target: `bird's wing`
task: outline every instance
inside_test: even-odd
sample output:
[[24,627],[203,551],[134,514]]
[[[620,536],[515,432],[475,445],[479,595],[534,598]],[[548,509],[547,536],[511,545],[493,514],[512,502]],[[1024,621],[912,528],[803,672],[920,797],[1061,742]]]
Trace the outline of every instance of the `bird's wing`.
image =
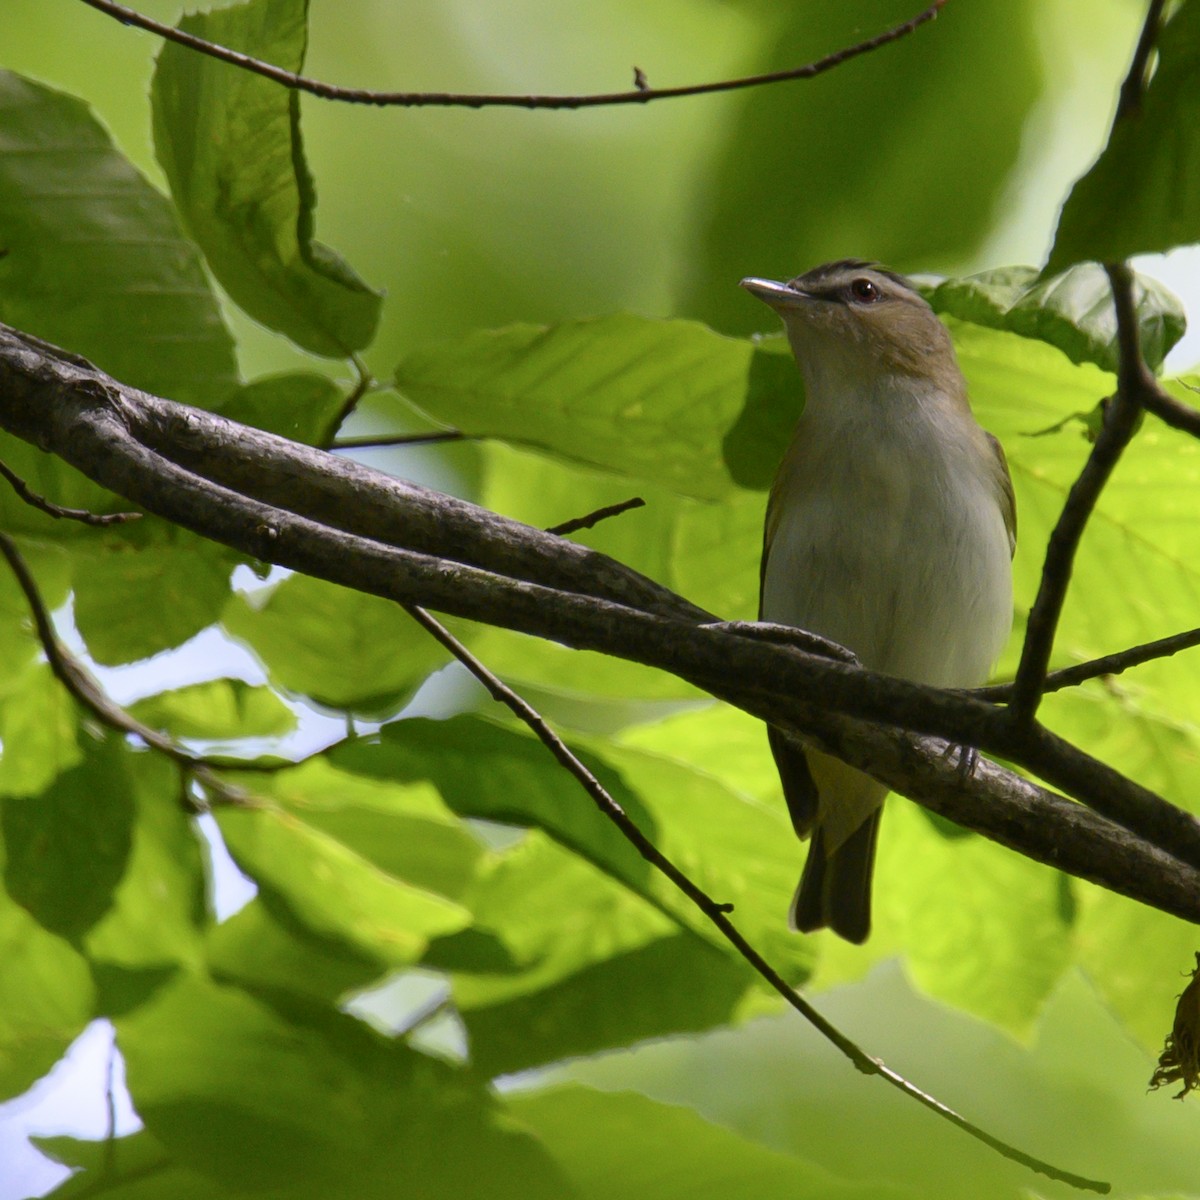
[[1017,519],[1014,492],[1005,454],[1000,442],[994,435],[986,433],[987,439],[994,456],[994,485],[1009,537],[1010,553],[1015,553],[1017,530]]

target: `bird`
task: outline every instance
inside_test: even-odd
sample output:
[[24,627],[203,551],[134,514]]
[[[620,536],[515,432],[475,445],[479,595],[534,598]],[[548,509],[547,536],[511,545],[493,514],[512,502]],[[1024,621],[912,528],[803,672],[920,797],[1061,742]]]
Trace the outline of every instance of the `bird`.
[[[824,264],[784,283],[750,276],[740,285],[779,315],[804,382],[805,402],[775,477],[766,511],[761,568],[759,619],[816,633],[853,651],[865,669],[936,687],[968,688],[984,684],[1012,629],[1012,559],[1016,543],[1016,502],[1003,447],[975,421],[949,332],[910,280],[873,262],[846,259]],[[791,928],[806,933],[827,927],[851,943],[863,943],[870,933],[872,872],[886,786],[830,755],[805,747],[769,726],[769,740],[794,830],[812,843],[788,916]]]

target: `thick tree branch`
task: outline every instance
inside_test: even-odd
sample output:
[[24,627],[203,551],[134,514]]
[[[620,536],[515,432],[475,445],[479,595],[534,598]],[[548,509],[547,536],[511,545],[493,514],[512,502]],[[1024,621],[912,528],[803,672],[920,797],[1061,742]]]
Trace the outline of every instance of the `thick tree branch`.
[[594,107],[647,103],[664,99],[719,93],[818,76],[847,62],[905,37],[936,17],[949,0],[936,0],[912,18],[880,34],[808,64],[784,70],[727,80],[664,88],[645,87],[644,75],[638,70],[634,90],[607,93],[570,95],[448,93],[442,92],[381,92],[341,87],[296,74],[233,49],[216,44],[157,21],[112,0],[82,0],[87,5],[122,22],[273,81],[285,87],[330,100],[378,106],[417,107],[515,107],[529,109],[571,110]]
[[[97,482],[165,518],[246,554],[367,592],[626,658],[675,674],[779,727],[819,743],[920,802],[1025,854],[1200,923],[1200,822],[1037,725],[1016,728],[1003,710],[984,702],[866,672],[855,666],[738,633],[660,585],[585,547],[330,455],[120,385],[72,356],[57,357],[45,344],[0,326],[0,427],[62,457]],[[983,768],[966,784],[939,744],[925,744],[904,729],[978,747],[1018,763],[1109,817],[1108,821],[995,767]]]

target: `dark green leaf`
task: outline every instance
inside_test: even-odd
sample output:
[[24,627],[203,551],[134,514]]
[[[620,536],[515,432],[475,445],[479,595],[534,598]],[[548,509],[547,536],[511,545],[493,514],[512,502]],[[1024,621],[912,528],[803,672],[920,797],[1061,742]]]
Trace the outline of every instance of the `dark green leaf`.
[[471,433],[534,447],[634,479],[650,481],[685,495],[711,499],[728,494],[732,482],[720,454],[721,441],[742,405],[753,348],[747,342],[725,338],[693,322],[653,320],[622,314],[547,327],[523,326],[471,334],[456,341],[410,355],[396,368],[396,388],[433,418]]
[[145,698],[130,706],[130,714],[151,727],[166,732],[177,738],[222,739],[265,737],[286,733],[296,726],[295,713],[267,687],[249,685],[241,680],[226,678],[186,686]]
[[170,205],[113,146],[110,137],[83,102],[5,71],[0,76],[0,252],[0,319],[88,357],[122,382],[177,400],[212,408],[236,385],[233,345],[193,245],[180,234]]
[[293,575],[265,593],[234,597],[223,614],[223,626],[234,637],[248,644],[263,662],[277,687],[307,695],[329,706],[371,712],[394,712],[412,689],[445,660],[445,652],[396,603],[301,575]]
[[129,863],[132,846],[134,818],[132,782],[123,739],[111,734],[100,744],[84,737],[82,762],[58,776],[41,795],[6,795],[0,817],[5,848],[4,883],[9,895],[50,931],[68,939],[79,939],[113,907],[115,890]]
[[[1094,264],[1081,264],[1047,280],[1033,267],[1002,267],[960,279],[948,279],[924,290],[935,311],[990,328],[1004,329],[1057,346],[1075,363],[1091,362],[1115,374],[1119,360],[1116,320],[1109,281],[1102,268]],[[1179,299],[1157,281],[1138,274],[1135,278],[1135,295],[1142,352],[1150,368],[1157,371],[1169,351],[1184,334],[1187,319]]]
[[[223,287],[251,316],[315,354],[343,358],[371,342],[378,319],[381,299],[332,251],[312,238],[316,192],[305,164],[299,124],[299,95],[272,82],[168,41],[160,53],[152,87],[155,147],[182,217]],[[179,25],[185,31],[298,72],[303,63],[307,37],[307,0],[256,0],[235,7],[185,17]]]
[[335,383],[325,376],[312,373],[292,372],[255,380],[239,389],[221,408],[221,414],[241,423],[311,445],[317,444],[343,406],[345,397]]
[[352,1196],[366,1200],[394,1200],[399,1186],[404,1195],[467,1200],[514,1197],[542,1200],[565,1195],[557,1172],[533,1140],[513,1128],[494,1099],[472,1078],[377,1035],[356,1020],[330,1010],[277,999],[271,1007],[237,990],[184,976],[117,1025],[133,1100],[150,1133],[165,1147],[174,1165],[196,1171],[236,1192],[255,1191],[282,1198]]
[[139,522],[150,541],[142,544],[143,529],[132,535],[114,534],[93,543],[94,548],[77,561],[75,581],[75,620],[94,660],[107,665],[128,663],[180,645],[218,620],[230,596],[231,554],[223,547],[177,529],[169,529],[159,538],[148,523]]
[[198,962],[201,952],[201,937],[207,918],[208,869],[202,838],[182,802],[179,770],[164,757],[146,752],[126,753],[124,758],[133,806],[132,842],[122,878],[113,893],[111,907],[85,936],[84,945],[91,963],[138,971]]
[[1158,65],[1138,109],[1117,120],[1101,157],[1075,185],[1063,209],[1046,271],[1055,272],[1083,259],[1114,263],[1139,254],[1159,252],[1200,241],[1200,7],[1193,3],[1182,3],[1158,36]]

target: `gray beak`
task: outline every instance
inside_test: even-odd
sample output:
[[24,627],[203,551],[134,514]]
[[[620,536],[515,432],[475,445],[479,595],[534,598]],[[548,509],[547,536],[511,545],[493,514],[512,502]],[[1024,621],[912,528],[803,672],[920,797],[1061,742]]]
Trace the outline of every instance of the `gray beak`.
[[775,310],[799,307],[810,299],[807,295],[783,283],[771,280],[753,277],[741,279],[740,286]]

